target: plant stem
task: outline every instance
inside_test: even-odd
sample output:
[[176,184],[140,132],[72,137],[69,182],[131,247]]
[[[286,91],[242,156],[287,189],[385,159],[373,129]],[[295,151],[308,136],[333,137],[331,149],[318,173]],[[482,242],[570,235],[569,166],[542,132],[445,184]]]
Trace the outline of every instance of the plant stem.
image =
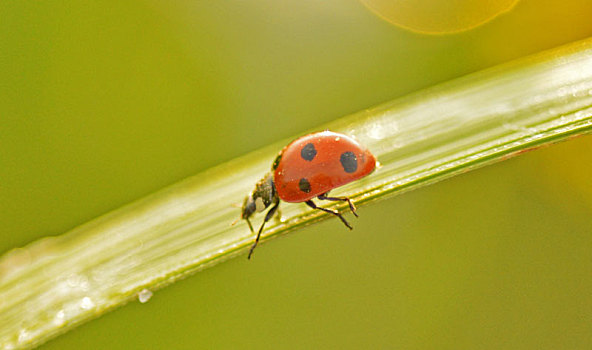
[[[58,237],[46,238],[10,252],[0,258],[0,345],[3,349],[32,347],[135,298],[148,299],[151,292],[185,276],[240,254],[246,254],[254,238],[244,223],[231,225],[239,216],[239,209],[232,206],[252,190],[254,183],[268,171],[276,153],[288,139],[254,153],[211,169],[96,219]],[[372,175],[334,191],[336,195],[347,193],[359,205],[369,201],[386,198],[541,146],[592,131],[592,40],[587,40],[452,81],[341,119],[318,129],[329,129],[354,136],[376,155],[381,165]],[[302,204],[282,207],[282,220],[270,222],[262,241],[328,217],[325,213],[311,210]]]

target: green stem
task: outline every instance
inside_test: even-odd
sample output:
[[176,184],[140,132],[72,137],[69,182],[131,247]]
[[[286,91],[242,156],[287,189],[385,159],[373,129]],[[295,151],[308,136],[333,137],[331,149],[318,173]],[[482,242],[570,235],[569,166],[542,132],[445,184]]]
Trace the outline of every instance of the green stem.
[[[275,154],[288,139],[264,149],[211,169],[92,221],[58,237],[47,238],[10,252],[0,258],[0,345],[6,349],[32,347],[139,296],[142,300],[155,290],[185,276],[239,254],[246,254],[254,238],[243,222],[231,225],[239,216],[239,209],[232,204],[239,204],[259,178],[268,171]],[[381,166],[370,176],[336,190],[335,195],[348,193],[358,205],[372,200],[386,198],[523,152],[530,149],[592,131],[592,39],[449,82],[378,107],[341,119],[323,127],[354,136],[377,156]],[[282,221],[271,222],[263,237],[263,241],[327,217],[324,213],[310,210],[305,205],[282,205]],[[259,247],[253,258],[264,258],[264,251]]]

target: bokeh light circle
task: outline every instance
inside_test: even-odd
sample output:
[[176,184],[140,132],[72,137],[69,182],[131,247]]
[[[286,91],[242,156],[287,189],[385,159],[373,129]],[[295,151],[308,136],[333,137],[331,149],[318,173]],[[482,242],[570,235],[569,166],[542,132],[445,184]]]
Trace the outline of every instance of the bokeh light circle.
[[519,0],[482,0],[478,1],[472,0],[359,0],[375,14],[388,22],[415,32],[434,34],[447,34],[469,30],[490,21],[499,15],[511,10]]

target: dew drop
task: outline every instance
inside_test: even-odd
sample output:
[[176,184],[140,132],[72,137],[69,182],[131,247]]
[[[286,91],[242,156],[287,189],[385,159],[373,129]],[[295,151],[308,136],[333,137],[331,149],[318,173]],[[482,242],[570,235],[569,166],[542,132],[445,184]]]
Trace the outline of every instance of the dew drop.
[[153,294],[150,290],[146,289],[144,289],[138,293],[138,299],[140,303],[145,303],[149,301],[153,295]]
[[92,301],[90,297],[84,297],[81,302],[80,307],[83,309],[87,310],[93,308],[95,305],[93,301]]
[[54,323],[58,325],[62,325],[65,321],[65,311],[63,310],[61,310],[57,312],[54,318]]

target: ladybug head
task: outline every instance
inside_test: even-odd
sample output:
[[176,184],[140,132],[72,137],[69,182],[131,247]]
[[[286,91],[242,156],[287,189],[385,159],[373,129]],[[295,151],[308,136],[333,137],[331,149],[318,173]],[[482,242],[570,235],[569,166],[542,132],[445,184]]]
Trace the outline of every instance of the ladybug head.
[[256,212],[262,212],[272,204],[279,201],[273,180],[273,174],[269,173],[256,184],[255,188],[245,199],[243,203],[241,217],[243,219],[248,220],[251,215]]

